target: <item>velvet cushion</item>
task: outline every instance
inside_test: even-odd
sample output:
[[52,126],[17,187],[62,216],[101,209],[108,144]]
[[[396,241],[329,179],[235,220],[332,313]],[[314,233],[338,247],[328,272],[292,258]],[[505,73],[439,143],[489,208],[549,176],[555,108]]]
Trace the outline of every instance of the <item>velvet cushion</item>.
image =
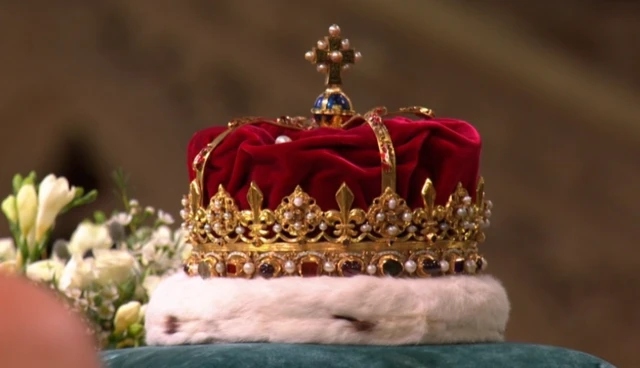
[[501,367],[516,368],[558,368],[562,367],[583,368],[614,368],[611,364],[587,354],[571,350],[546,346],[510,343],[499,343],[495,344],[475,344],[387,347],[364,346],[304,345],[263,344],[222,344],[218,345],[147,347],[102,352],[102,357],[108,368],[161,368],[168,367],[195,368],[214,367],[218,368],[257,367],[264,368],[299,367],[303,368],[316,367],[339,367],[350,368],[363,367],[374,368],[391,367],[395,368],[413,367],[497,368]]
[[[248,208],[246,194],[253,180],[264,193],[264,206],[273,209],[299,185],[318,202],[321,208],[327,210],[336,208],[335,193],[343,182],[347,184],[355,195],[353,206],[366,209],[381,192],[381,156],[376,138],[371,128],[365,122],[346,129],[322,128],[303,131],[262,123],[240,127],[224,139],[211,155],[205,167],[204,184],[204,198],[207,203],[221,183],[242,208]],[[461,183],[470,193],[474,193],[478,177],[481,146],[481,139],[474,127],[464,121],[442,118],[416,121],[401,117],[383,120],[391,136],[396,153],[397,177],[397,192],[414,208],[422,205],[421,189],[428,177],[435,185],[437,203],[443,205],[454,191],[457,184]],[[189,143],[187,164],[191,181],[196,176],[191,165],[197,154],[227,128],[221,127],[212,127],[196,133]],[[274,144],[279,135],[287,135],[293,140],[288,143]]]

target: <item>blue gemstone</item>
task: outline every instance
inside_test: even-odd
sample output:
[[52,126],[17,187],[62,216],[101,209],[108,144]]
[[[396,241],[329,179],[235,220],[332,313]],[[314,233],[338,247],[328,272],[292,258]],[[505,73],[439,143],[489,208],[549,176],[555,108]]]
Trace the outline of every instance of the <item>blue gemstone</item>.
[[322,107],[323,102],[324,98],[324,95],[320,95],[316,100],[314,104],[314,108],[317,109],[321,109]]
[[341,107],[341,110],[350,110],[351,108],[350,104],[346,97],[343,94],[339,93],[334,93],[336,94],[332,94],[328,97],[327,108],[327,109],[331,110],[336,105]]

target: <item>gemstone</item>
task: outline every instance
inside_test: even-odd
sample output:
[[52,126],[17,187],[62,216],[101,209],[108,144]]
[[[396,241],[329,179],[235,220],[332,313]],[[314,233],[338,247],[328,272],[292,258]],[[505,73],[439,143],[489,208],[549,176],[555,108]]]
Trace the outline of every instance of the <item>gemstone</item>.
[[317,262],[311,261],[306,261],[301,264],[301,276],[304,277],[313,277],[318,275],[319,273],[319,265]]
[[209,278],[211,275],[211,270],[210,266],[208,262],[203,262],[198,265],[198,274],[203,278]]
[[237,269],[236,265],[232,263],[228,263],[226,268],[227,274],[232,275],[236,275],[237,271]]
[[382,267],[383,271],[384,274],[390,276],[397,276],[402,273],[403,269],[403,267],[401,263],[393,259],[389,259],[385,260]]
[[433,276],[438,275],[442,272],[441,266],[440,262],[439,262],[432,258],[427,258],[422,261],[422,269],[425,273]]
[[349,277],[359,275],[362,271],[362,264],[358,261],[354,261],[348,260],[350,261],[345,261],[341,266],[342,275],[346,277]]
[[462,258],[457,258],[456,260],[455,258],[453,269],[455,273],[462,273],[464,270],[465,260]]
[[273,277],[275,273],[275,268],[272,264],[266,263],[262,263],[259,267],[259,272],[261,276],[268,279],[269,278]]

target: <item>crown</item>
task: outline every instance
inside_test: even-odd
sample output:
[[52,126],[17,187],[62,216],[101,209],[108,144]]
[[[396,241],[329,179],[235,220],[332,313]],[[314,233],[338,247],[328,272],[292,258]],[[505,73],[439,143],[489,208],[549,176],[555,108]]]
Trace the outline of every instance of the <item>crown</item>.
[[[325,90],[315,101],[310,118],[285,116],[275,119],[249,117],[232,120],[226,127],[214,127],[196,134],[189,145],[190,192],[183,198],[181,214],[193,251],[183,267],[189,276],[262,278],[326,276],[347,277],[358,275],[390,277],[429,277],[479,274],[486,270],[487,262],[479,251],[491,213],[492,203],[485,199],[484,180],[478,177],[480,142],[476,131],[467,123],[450,119],[436,120],[432,110],[414,105],[391,113],[381,106],[361,115],[355,112],[350,99],[342,90],[342,73],[361,59],[348,40],[341,38],[340,27],[332,25],[328,34],[304,57],[326,75]],[[418,122],[403,116],[415,115]]]

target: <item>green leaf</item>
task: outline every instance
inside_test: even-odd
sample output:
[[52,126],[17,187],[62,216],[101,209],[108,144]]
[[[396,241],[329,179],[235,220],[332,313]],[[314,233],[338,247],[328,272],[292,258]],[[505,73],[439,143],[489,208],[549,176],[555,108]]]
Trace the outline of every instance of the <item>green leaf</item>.
[[83,187],[76,187],[74,199],[80,198],[84,195],[84,191],[85,191]]
[[96,200],[98,195],[98,191],[94,189],[89,192],[83,196],[77,198],[72,201],[73,205],[73,207],[76,207],[82,205],[88,204],[95,201]]
[[18,192],[22,185],[23,178],[22,177],[20,174],[16,174],[13,178],[12,184],[14,193],[16,196]]

